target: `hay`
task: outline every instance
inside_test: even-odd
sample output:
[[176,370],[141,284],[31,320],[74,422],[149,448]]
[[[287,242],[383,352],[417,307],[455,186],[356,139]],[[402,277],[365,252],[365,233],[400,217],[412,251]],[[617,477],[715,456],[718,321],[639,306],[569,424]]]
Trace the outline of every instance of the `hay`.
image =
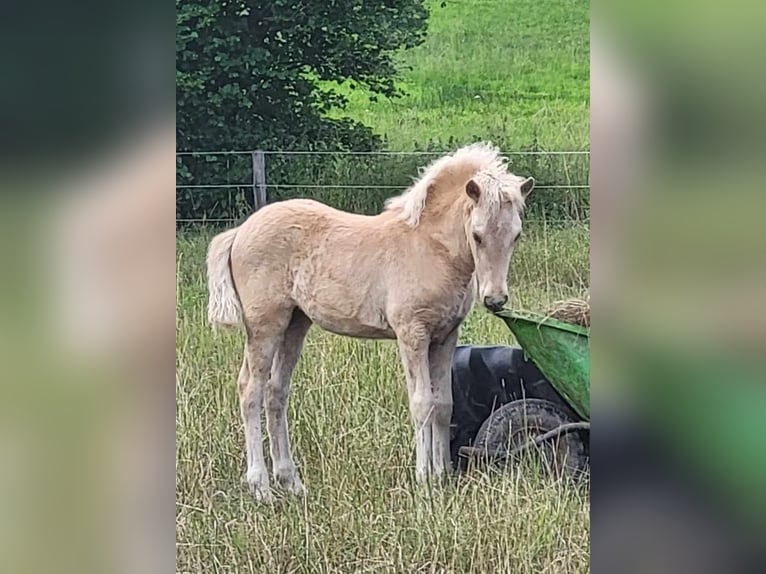
[[575,298],[557,302],[546,312],[546,316],[560,321],[585,327],[590,327],[590,311],[589,296],[585,299],[581,299]]

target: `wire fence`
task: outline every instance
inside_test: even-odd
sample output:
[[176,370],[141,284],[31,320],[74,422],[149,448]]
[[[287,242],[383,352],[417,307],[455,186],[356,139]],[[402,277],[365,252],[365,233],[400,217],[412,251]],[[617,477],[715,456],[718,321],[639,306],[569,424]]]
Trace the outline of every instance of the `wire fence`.
[[[353,151],[347,152],[296,150],[285,151],[273,150],[236,151],[177,151],[176,218],[178,226],[233,224],[239,222],[266,203],[296,197],[313,198],[343,210],[361,213],[376,213],[380,211],[386,198],[403,192],[418,175],[420,168],[430,162],[433,157],[448,153],[441,151]],[[558,151],[531,150],[504,152],[514,173],[534,176],[537,183],[531,198],[526,220],[531,223],[558,225],[569,224],[588,224],[590,214],[589,189],[589,150]]]
[[[282,151],[272,150],[261,150],[261,153],[268,155],[335,155],[362,156],[439,156],[450,152],[452,150],[436,151],[336,151],[286,150]],[[563,155],[578,155],[589,156],[590,150],[562,151],[528,150],[530,151],[507,151],[501,152],[504,156],[527,155],[544,155],[548,156]],[[219,151],[186,151],[176,152],[177,156],[234,155],[250,155],[255,151],[238,151],[223,150]]]

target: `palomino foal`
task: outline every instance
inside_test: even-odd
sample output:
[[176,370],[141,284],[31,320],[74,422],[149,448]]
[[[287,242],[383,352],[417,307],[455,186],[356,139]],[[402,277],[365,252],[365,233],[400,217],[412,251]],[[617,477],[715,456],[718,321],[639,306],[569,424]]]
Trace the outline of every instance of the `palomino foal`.
[[299,357],[302,344],[312,322],[336,334],[365,338],[397,339],[406,377],[410,411],[415,430],[417,480],[440,475],[450,467],[449,428],[452,410],[451,363],[460,325],[473,303],[473,287],[478,287],[479,300],[492,311],[500,310],[508,299],[507,278],[513,247],[521,231],[520,212],[535,181],[512,175],[496,149],[486,144],[473,144],[432,162],[415,184],[400,196],[388,200],[385,211],[373,217],[342,212],[314,201],[297,199],[271,204],[258,211],[237,228],[221,233],[212,240],[208,249],[209,321],[219,325],[244,325],[247,337],[238,383],[247,454],[247,482],[258,500],[269,501],[272,496],[262,447],[261,410],[265,406],[274,478],[286,490],[299,495],[305,492],[291,455],[286,411],[291,375]]

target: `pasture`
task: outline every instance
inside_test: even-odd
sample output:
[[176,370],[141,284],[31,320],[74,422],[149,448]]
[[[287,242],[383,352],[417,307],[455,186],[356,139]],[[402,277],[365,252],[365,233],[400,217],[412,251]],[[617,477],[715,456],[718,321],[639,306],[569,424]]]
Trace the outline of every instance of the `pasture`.
[[[214,332],[206,325],[205,250],[210,233],[179,234],[177,254],[177,571],[182,572],[324,573],[335,572],[515,572],[586,572],[589,568],[589,504],[587,490],[544,478],[531,469],[520,468],[506,473],[474,471],[431,492],[414,481],[414,446],[403,375],[394,342],[361,341],[334,336],[313,327],[295,373],[289,412],[294,453],[309,494],[305,499],[285,499],[273,507],[258,506],[242,481],[245,467],[236,385],[244,338],[241,332]],[[583,225],[548,229],[528,225],[510,268],[512,306],[539,310],[554,300],[583,294],[589,283],[589,229]],[[469,316],[460,334],[462,343],[505,344],[513,342],[505,326],[477,307]]]
[[[206,323],[205,250],[212,230],[184,230],[177,238],[177,572],[277,574],[282,573],[581,573],[589,571],[589,490],[543,477],[533,468],[521,467],[505,472],[474,470],[433,490],[415,484],[414,443],[404,378],[395,343],[341,338],[312,327],[293,377],[289,416],[293,453],[309,495],[304,499],[284,498],[272,507],[258,506],[244,484],[245,457],[236,386],[244,342],[243,332],[213,332]],[[488,139],[505,149],[585,150],[589,148],[589,4],[578,0],[446,0],[434,0],[426,43],[401,55],[403,99],[370,101],[362,90],[343,87],[350,100],[349,109],[332,113],[351,116],[386,136],[388,150],[449,149],[460,143]],[[588,206],[573,189],[543,189],[533,193],[523,238],[510,265],[510,306],[540,311],[554,301],[586,293],[590,284]],[[348,210],[375,213],[391,190],[340,190],[329,187],[336,183],[407,186],[422,158],[323,159],[320,168],[302,168],[297,158],[268,157],[268,182],[282,184],[319,183],[328,188],[270,188],[270,197],[311,196]],[[564,186],[587,183],[587,158],[529,157],[516,157],[510,164],[519,175],[532,175],[542,184]],[[477,307],[462,326],[460,343],[511,344],[511,334],[501,322]],[[249,180],[250,157],[225,156],[232,183]],[[219,214],[198,195],[196,213]],[[221,213],[236,218],[242,211],[236,206]],[[211,190],[222,198],[228,190]]]
[[589,2],[580,0],[430,0],[428,35],[424,44],[401,54],[402,77],[398,84],[407,93],[404,97],[392,100],[381,98],[371,103],[364,90],[343,88],[351,103],[346,111],[338,113],[361,121],[386,137],[390,149],[410,149],[432,142],[442,142],[440,149],[452,147],[450,140],[466,143],[480,139],[490,139],[505,149],[522,149],[534,143],[544,149],[576,150],[589,148],[590,115],[589,102]]

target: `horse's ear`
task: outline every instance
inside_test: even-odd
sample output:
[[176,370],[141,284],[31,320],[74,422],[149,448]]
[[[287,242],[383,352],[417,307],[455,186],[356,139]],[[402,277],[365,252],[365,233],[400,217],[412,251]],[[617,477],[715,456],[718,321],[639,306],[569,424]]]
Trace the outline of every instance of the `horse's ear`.
[[467,182],[466,187],[466,193],[473,201],[478,203],[481,193],[480,189],[477,183],[472,179]]
[[521,184],[520,189],[523,197],[526,198],[533,189],[535,184],[533,177],[529,177]]

